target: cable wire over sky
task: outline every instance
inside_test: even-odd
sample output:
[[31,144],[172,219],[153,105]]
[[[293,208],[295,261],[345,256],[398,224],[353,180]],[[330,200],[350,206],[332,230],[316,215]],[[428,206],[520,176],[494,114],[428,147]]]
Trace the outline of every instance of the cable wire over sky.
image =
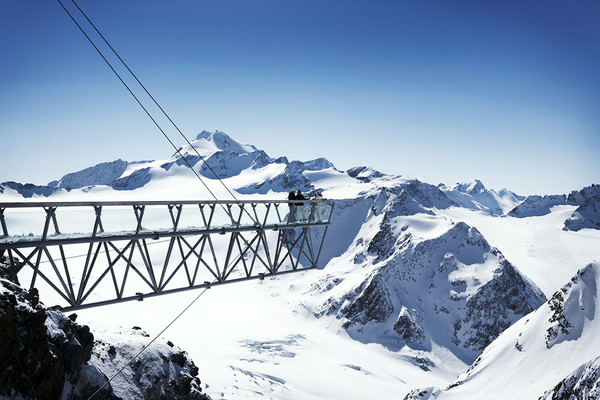
[[[157,101],[153,101],[127,70],[116,57],[106,57],[148,110],[169,136],[172,119],[181,132],[223,131],[241,143],[251,143],[271,157],[304,160],[326,157],[339,171],[365,164],[385,173],[415,177],[431,184],[465,182],[479,178],[489,189],[505,187],[520,194],[562,194],[598,182],[600,138],[596,131],[600,123],[600,54],[595,50],[600,42],[600,3],[591,1],[573,2],[535,0],[531,2],[374,2],[346,0],[292,2],[273,0],[250,2],[133,0],[129,2],[77,0],[81,7],[135,74]],[[166,158],[163,140],[151,133],[155,126],[116,87],[118,82],[106,72],[56,4],[42,2],[33,10],[24,2],[3,1],[0,16],[1,51],[4,57],[0,67],[0,133],[5,151],[0,161],[1,181],[44,184],[96,164],[120,158],[129,161]],[[85,29],[105,56],[113,52],[82,16]],[[82,137],[95,141],[94,151]],[[80,12],[69,2],[72,15]]]
[[[154,124],[180,157],[194,174],[215,200],[219,200],[182,153],[152,115],[119,74],[111,63],[97,46],[84,29],[64,5],[61,0],[57,0],[61,6],[83,34],[124,86]],[[102,39],[135,80],[168,120],[175,128],[199,157],[202,163],[205,164],[232,197],[237,201],[236,197],[233,193],[199,153],[179,128],[150,93],[130,68],[114,49],[98,29],[74,0],[70,0]]]

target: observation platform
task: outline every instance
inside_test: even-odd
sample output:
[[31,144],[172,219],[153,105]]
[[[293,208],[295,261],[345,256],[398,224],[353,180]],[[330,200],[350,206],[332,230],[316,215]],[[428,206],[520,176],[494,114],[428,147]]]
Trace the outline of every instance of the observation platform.
[[0,255],[8,263],[11,277],[30,289],[37,288],[45,304],[55,303],[67,310],[78,309],[131,300],[142,300],[147,297],[251,279],[263,279],[267,276],[316,268],[334,204],[321,200],[288,201],[249,200],[245,201],[117,201],[95,202],[26,202],[0,203]]

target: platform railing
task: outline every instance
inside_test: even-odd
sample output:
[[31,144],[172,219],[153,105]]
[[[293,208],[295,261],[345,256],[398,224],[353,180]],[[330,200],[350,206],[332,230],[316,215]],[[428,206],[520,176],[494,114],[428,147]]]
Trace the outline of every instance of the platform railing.
[[0,256],[8,264],[12,278],[37,289],[45,302],[55,301],[66,309],[77,309],[130,300],[250,279],[262,279],[266,276],[308,269],[317,267],[333,204],[323,200],[287,201],[250,200],[246,201],[122,201],[100,202],[36,202],[0,203]]

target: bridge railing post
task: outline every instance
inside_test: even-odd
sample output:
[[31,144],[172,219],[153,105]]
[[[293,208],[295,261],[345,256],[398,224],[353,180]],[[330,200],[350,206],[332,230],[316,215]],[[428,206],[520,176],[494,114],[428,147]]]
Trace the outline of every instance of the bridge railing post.
[[[2,230],[2,237],[6,237],[9,236],[4,215],[4,212],[5,208],[1,207],[0,208],[0,223]],[[1,252],[0,254],[1,256]]]

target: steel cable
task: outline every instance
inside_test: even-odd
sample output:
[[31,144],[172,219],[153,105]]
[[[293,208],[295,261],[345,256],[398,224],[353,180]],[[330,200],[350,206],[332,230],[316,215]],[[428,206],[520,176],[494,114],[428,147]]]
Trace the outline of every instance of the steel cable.
[[65,11],[95,49],[128,91],[134,98],[138,104],[152,121],[175,150],[209,192],[215,200],[219,200],[216,196],[193,168],[185,157],[184,157],[179,150],[150,113],[137,97],[108,60],[77,21],[60,0],[57,0]]

